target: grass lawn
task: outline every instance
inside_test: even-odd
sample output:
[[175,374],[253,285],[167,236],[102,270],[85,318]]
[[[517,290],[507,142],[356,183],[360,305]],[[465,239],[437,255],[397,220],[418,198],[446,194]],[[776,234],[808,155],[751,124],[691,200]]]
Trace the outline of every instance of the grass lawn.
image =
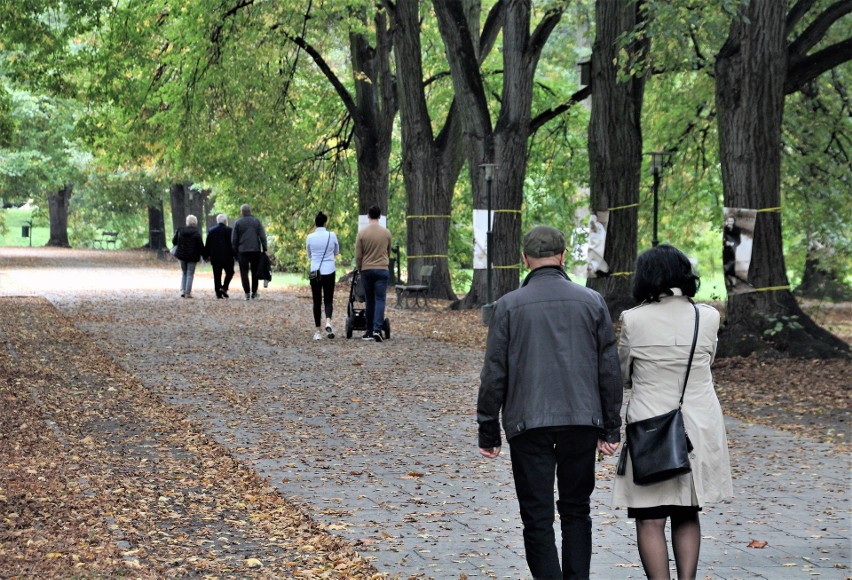
[[32,239],[22,237],[22,226],[27,225],[32,218],[32,210],[28,209],[12,208],[1,210],[5,218],[6,234],[0,233],[0,246],[44,246],[47,242],[49,238],[49,227],[43,226],[37,226],[30,229]]

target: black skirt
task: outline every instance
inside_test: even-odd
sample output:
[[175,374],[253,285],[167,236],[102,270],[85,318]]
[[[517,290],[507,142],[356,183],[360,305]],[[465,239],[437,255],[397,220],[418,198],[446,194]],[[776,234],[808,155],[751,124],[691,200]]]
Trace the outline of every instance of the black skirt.
[[654,507],[640,508],[632,508],[628,507],[628,517],[642,520],[645,519],[662,519],[674,516],[687,517],[702,510],[700,506],[663,505]]

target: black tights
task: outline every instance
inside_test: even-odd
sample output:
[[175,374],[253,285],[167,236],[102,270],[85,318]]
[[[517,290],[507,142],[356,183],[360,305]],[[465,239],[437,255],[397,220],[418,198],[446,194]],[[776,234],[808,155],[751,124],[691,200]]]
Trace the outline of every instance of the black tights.
[[[700,545],[700,524],[697,512],[671,514],[671,526],[672,544],[677,571],[678,580],[690,580],[696,577]],[[638,549],[646,576],[651,580],[670,579],[668,552],[665,534],[666,517],[659,519],[636,519]]]

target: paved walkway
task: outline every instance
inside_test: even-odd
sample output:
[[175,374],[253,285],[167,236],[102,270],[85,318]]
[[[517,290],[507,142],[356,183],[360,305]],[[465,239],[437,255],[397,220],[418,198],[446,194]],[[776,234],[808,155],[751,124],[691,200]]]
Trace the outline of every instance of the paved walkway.
[[[257,302],[175,299],[176,272],[146,271],[144,289],[134,282],[138,275],[106,271],[100,281],[87,274],[86,283],[49,287],[50,278],[34,273],[3,270],[0,264],[0,293],[46,295],[57,308],[165,401],[183,411],[245,463],[267,478],[286,497],[305,506],[319,521],[356,544],[362,553],[375,558],[375,567],[393,577],[457,578],[462,577],[528,578],[507,453],[492,462],[479,457],[476,447],[474,407],[482,352],[402,333],[382,345],[354,340],[310,341],[306,323],[310,305],[304,296],[269,290]],[[728,423],[736,497],[726,504],[707,506],[702,517],[701,575],[708,578],[850,578],[850,460],[813,441],[732,420]],[[593,578],[642,578],[631,520],[608,504],[614,459],[600,464],[598,488],[593,498],[594,543]],[[392,321],[409,314],[389,312]],[[756,539],[764,548],[748,547]]]

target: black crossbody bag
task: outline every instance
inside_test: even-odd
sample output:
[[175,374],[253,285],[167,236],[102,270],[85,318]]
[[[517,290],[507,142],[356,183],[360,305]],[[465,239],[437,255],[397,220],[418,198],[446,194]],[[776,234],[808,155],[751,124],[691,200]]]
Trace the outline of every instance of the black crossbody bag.
[[689,455],[693,448],[686,431],[681,408],[696,346],[699,326],[699,315],[697,307],[692,303],[695,314],[694,334],[679,404],[677,408],[665,414],[626,424],[626,442],[619,459],[617,470],[617,475],[624,475],[626,467],[626,452],[630,454],[634,483],[638,485],[646,485],[668,480],[691,471]]

